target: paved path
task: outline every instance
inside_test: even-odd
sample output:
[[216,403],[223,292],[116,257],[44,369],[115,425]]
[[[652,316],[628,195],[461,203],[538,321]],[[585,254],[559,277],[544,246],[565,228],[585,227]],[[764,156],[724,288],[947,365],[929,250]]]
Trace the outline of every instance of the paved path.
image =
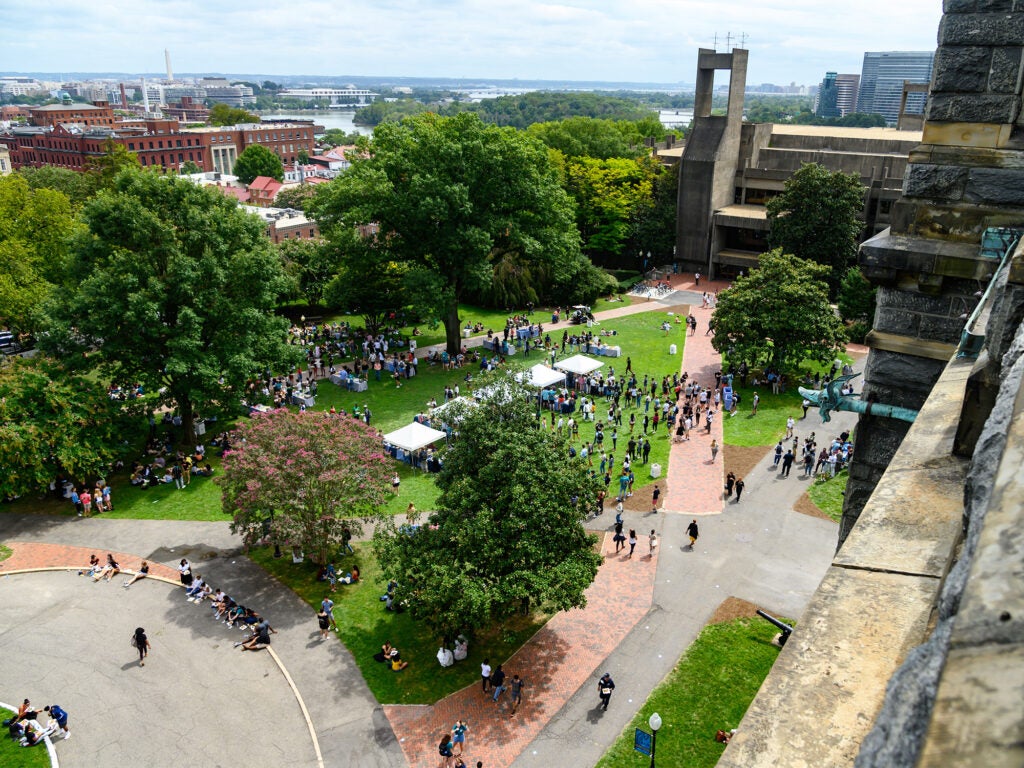
[[[326,766],[370,766],[374,768],[396,768],[407,764],[380,706],[369,691],[350,653],[338,642],[319,642],[314,612],[293,593],[239,553],[237,537],[230,534],[227,523],[121,520],[0,514],[0,538],[14,550],[14,556],[0,563],[0,575],[20,564],[81,565],[90,553],[119,552],[120,562],[133,567],[141,558],[173,568],[183,556],[192,561],[194,571],[265,615],[278,632],[272,646],[301,693],[313,723]],[[166,585],[140,583],[129,590],[132,601],[155,597],[156,602],[140,602],[138,611],[146,620],[128,614],[127,623],[160,633],[160,644],[190,641],[197,657],[219,653],[194,672],[187,664],[161,678],[156,695],[145,698],[142,706],[128,698],[117,702],[118,718],[111,719],[107,702],[97,706],[95,696],[86,686],[84,703],[69,710],[84,732],[92,728],[112,742],[138,718],[135,707],[161,712],[160,695],[188,705],[187,728],[165,723],[158,717],[146,718],[145,727],[161,737],[153,743],[188,745],[184,753],[198,758],[197,765],[229,765],[253,753],[242,729],[236,744],[229,725],[242,715],[270,734],[287,727],[289,734],[278,741],[295,746],[295,760],[267,751],[273,764],[313,765],[310,739],[297,704],[281,673],[259,654],[245,654],[248,667],[264,670],[253,685],[232,692],[233,668],[242,654],[223,646],[225,630],[184,602],[179,587],[168,593]],[[31,674],[12,696],[43,700],[75,690],[78,684],[90,686],[88,660],[102,657],[106,622],[123,619],[117,607],[91,603],[94,596],[126,598],[123,590],[110,584],[95,585],[66,574],[40,574],[0,578],[0,589],[30,590],[39,579],[51,579],[33,605],[40,609],[10,624],[0,612],[0,650],[6,658],[32,659],[36,647],[13,646],[23,632],[41,622],[46,631],[33,641],[54,645],[42,658],[43,667],[18,664]],[[92,760],[89,739],[74,738],[65,745],[57,741],[62,760],[82,749],[81,759],[68,765],[135,764],[138,760]],[[76,620],[100,622],[82,631],[60,624],[60,610],[75,610]],[[224,742],[235,747],[228,758],[212,758],[205,740]],[[206,688],[219,685],[230,699],[206,705]],[[20,554],[22,544],[35,542],[62,545],[28,555]],[[138,754],[152,756],[144,764],[158,766],[188,761],[170,761],[140,746]],[[68,674],[52,675],[46,667],[73,655]],[[76,642],[81,633],[85,646],[61,645],[69,633]],[[117,633],[109,642],[130,649]],[[89,588],[88,596],[66,591]],[[157,668],[156,655],[145,671]],[[139,740],[122,740],[128,749]],[[181,649],[174,658],[190,655]]]
[[[438,762],[436,747],[441,733],[449,731],[457,719],[466,720],[470,727],[465,754],[468,766],[481,759],[488,768],[506,768],[541,732],[550,718],[582,687],[587,687],[598,666],[650,609],[656,559],[649,556],[647,539],[641,540],[631,560],[625,557],[627,550],[616,554],[611,535],[604,535],[602,553],[605,559],[592,586],[587,591],[586,608],[557,614],[510,659],[491,659],[493,666],[502,663],[509,680],[516,673],[525,681],[524,702],[513,718],[509,692],[504,693],[496,705],[477,683],[442,700],[432,707],[384,707],[411,767],[433,768]],[[628,600],[621,600],[622,593],[630,595]]]

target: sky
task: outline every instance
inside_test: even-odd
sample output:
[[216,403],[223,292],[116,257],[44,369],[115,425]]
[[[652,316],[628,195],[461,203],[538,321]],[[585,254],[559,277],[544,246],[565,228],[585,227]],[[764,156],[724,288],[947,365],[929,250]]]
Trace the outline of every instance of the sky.
[[164,72],[164,49],[169,48],[175,73],[242,73],[338,76],[401,76],[693,83],[698,48],[705,47],[726,51],[725,35],[746,35],[745,47],[750,51],[747,83],[817,84],[825,72],[859,73],[865,50],[934,50],[942,0],[859,0],[837,4],[812,0],[603,0],[548,2],[525,0],[253,0],[47,0],[37,5],[23,0],[0,0],[0,72]]

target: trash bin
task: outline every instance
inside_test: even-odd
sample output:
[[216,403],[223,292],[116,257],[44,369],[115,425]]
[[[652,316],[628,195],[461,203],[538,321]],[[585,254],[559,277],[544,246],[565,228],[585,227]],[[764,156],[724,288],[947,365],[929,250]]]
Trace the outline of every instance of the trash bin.
[[471,329],[469,328],[464,328],[463,331],[463,337],[467,339],[470,338],[471,334]]
[[658,463],[652,463],[650,469],[650,476],[653,478],[657,478],[661,476],[661,465]]
[[672,355],[676,355],[677,353],[677,345],[675,344],[671,344],[669,348],[669,354]]

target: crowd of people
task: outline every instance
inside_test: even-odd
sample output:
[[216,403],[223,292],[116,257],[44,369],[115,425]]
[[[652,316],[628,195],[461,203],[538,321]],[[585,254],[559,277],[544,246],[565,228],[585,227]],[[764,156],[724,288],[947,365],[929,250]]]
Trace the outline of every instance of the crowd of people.
[[[30,701],[27,697],[20,706],[16,714],[4,720],[3,724],[8,730],[9,737],[16,740],[24,747],[30,747],[44,742],[46,738],[56,736],[59,732],[64,740],[70,739],[70,732],[68,726],[68,713],[61,707],[55,704],[47,705],[41,711],[32,706]],[[46,718],[45,724],[40,720],[41,716]]]

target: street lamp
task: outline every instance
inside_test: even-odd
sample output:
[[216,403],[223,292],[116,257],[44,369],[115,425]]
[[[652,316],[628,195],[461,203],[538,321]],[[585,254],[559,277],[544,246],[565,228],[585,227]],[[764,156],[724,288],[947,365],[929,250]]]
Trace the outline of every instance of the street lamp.
[[655,768],[655,761],[656,739],[657,733],[662,725],[662,719],[658,713],[654,712],[650,717],[648,722],[652,732],[651,755],[651,759],[650,768]]

